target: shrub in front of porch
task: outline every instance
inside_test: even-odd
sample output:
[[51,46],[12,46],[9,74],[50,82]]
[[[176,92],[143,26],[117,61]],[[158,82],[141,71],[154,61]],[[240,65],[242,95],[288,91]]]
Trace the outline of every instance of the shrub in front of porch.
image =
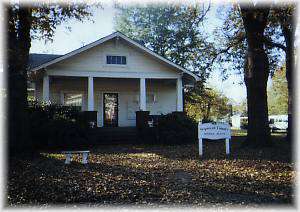
[[76,122],[70,121],[71,120],[58,119],[54,119],[56,120],[52,120],[46,125],[48,129],[46,141],[47,141],[47,147],[52,148],[66,148],[69,150],[82,148],[88,144],[87,139],[87,137],[85,131],[81,126],[81,125]]
[[28,110],[29,112],[30,135],[33,143],[33,148],[39,149],[40,148],[61,148],[65,147],[70,148],[74,147],[79,148],[79,147],[87,144],[87,138],[86,140],[85,130],[88,126],[81,122],[80,121],[80,108],[73,106],[65,106],[54,104],[40,104],[36,102],[30,102]]
[[197,139],[197,124],[193,119],[189,118],[186,114],[182,113],[171,113],[169,114],[160,116],[158,120],[157,130],[158,136],[158,142],[162,144],[183,144],[195,142]]

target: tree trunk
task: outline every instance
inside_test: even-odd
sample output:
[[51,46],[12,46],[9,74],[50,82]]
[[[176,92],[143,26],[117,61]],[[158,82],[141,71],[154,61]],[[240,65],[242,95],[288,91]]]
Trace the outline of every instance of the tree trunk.
[[[8,80],[8,118],[9,122],[8,137],[8,149],[14,151],[23,151],[30,145],[28,131],[27,98],[27,66],[28,62],[30,45],[31,41],[30,36],[31,20],[31,12],[29,8],[23,7],[13,9],[9,4],[7,9],[8,15],[8,47],[8,52],[7,56],[8,62],[7,66],[8,68],[7,72]],[[18,24],[16,24],[16,18],[18,18]]]
[[245,145],[253,147],[261,147],[270,145],[270,132],[268,120],[267,90],[267,82],[269,74],[269,64],[267,55],[265,52],[263,42],[263,34],[266,26],[269,9],[265,8],[241,7],[242,16],[245,29],[248,46],[245,64],[244,80],[246,85],[247,91],[248,117],[248,131]]
[[289,141],[291,141],[293,136],[292,137],[293,120],[292,122],[293,106],[292,108],[293,102],[293,80],[292,76],[294,73],[294,32],[284,25],[282,25],[282,29],[285,40],[286,46],[286,76],[288,88],[288,120],[287,139]]
[[246,145],[256,147],[262,146],[266,146],[270,145],[270,132],[268,120],[267,90],[268,71],[268,59],[266,54],[262,52],[248,53],[247,60],[257,61],[253,65],[252,71],[246,71],[244,76],[244,80],[246,85],[247,93],[248,117],[248,129],[247,136]]

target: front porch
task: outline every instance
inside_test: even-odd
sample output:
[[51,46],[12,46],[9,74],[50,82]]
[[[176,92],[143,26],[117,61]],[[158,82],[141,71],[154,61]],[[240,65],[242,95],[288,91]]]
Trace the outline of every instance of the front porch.
[[96,116],[97,127],[106,127],[110,126],[119,127],[132,127],[136,126],[136,111],[149,111],[150,115],[158,115],[170,113],[176,111],[183,111],[183,86],[182,77],[174,78],[173,79],[167,78],[110,78],[87,76],[83,77],[77,76],[50,76],[45,74],[42,80],[35,82],[35,91],[34,95],[37,100],[41,102],[48,102],[65,105],[74,105],[81,106],[82,111],[89,111]]

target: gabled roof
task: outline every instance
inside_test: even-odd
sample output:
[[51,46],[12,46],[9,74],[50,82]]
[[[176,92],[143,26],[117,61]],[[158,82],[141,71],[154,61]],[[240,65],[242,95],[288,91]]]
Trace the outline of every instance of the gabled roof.
[[63,55],[49,54],[39,54],[33,53],[29,55],[29,63],[28,65],[30,69],[36,68],[37,67],[43,64],[53,60]]
[[197,81],[199,80],[199,77],[195,74],[178,65],[167,59],[161,56],[149,49],[145,47],[121,33],[117,31],[109,35],[89,44],[80,48],[70,52],[64,55],[58,56],[60,55],[54,55],[58,57],[53,57],[53,59],[46,61],[39,65],[34,67],[35,68],[31,68],[31,71],[36,71],[66,59],[78,54],[89,49],[101,44],[112,39],[116,37],[122,38],[130,44],[140,49],[144,52],[161,61],[191,76]]

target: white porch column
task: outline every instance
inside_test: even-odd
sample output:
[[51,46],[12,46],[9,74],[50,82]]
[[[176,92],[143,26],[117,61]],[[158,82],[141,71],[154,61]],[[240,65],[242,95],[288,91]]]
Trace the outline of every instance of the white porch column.
[[60,104],[63,105],[64,105],[64,94],[62,90],[60,93]]
[[180,78],[177,78],[177,85],[176,83],[177,87],[176,85],[177,89],[177,111],[183,111],[183,90],[182,81],[182,77],[178,77]]
[[88,111],[94,111],[94,92],[93,77],[89,76],[88,79]]
[[37,98],[37,89],[36,82],[34,82],[32,83],[34,91],[33,93],[34,99],[36,102]]
[[146,111],[146,82],[145,78],[140,78],[140,110],[142,111]]
[[43,78],[43,101],[45,102],[49,102],[49,77],[46,73]]

